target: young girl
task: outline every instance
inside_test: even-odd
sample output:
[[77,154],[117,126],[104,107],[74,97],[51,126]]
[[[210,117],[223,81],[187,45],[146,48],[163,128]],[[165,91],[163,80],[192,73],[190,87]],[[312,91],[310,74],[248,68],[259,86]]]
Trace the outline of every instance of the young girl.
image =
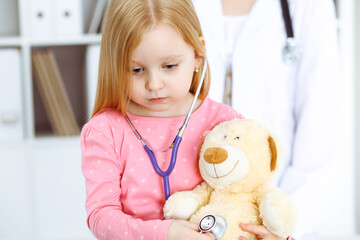
[[[197,225],[181,220],[163,220],[164,191],[162,179],[154,170],[147,154],[125,117],[127,116],[141,136],[155,149],[164,149],[170,145],[183,122],[192,102],[204,66],[205,50],[199,23],[190,0],[112,0],[109,7],[103,31],[96,100],[92,118],[83,128],[81,136],[82,160],[82,171],[85,177],[87,194],[86,205],[88,215],[87,224],[97,239],[189,239],[214,239],[213,235],[199,233]],[[203,86],[180,145],[174,170],[169,178],[171,194],[175,192],[192,189],[202,181],[198,168],[197,153],[203,134],[221,122],[243,117],[228,106],[217,103],[206,97],[209,89],[209,72],[207,71]],[[160,169],[167,169],[170,159],[171,151],[155,152]],[[258,229],[264,230],[268,236],[274,237],[260,226],[252,226]]]

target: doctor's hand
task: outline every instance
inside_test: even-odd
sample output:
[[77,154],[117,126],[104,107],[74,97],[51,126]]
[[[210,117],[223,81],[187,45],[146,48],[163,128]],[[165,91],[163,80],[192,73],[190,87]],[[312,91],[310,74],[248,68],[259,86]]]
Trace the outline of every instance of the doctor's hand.
[[[242,223],[241,222],[240,226],[242,230],[253,234],[257,237],[258,240],[285,240],[285,239],[275,235],[271,232],[265,227],[261,225],[244,224]],[[245,237],[240,237],[239,240],[247,240],[247,238]]]
[[167,235],[167,240],[185,240],[183,239],[190,240],[215,240],[215,238],[213,234],[209,233],[200,233],[198,229],[198,225],[184,220],[174,220],[170,225]]

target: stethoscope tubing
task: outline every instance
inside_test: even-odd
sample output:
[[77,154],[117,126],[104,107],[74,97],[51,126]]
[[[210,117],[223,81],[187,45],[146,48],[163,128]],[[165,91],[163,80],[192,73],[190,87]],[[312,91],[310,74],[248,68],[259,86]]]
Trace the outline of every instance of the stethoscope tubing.
[[148,154],[154,169],[158,175],[162,177],[163,179],[165,197],[165,201],[169,198],[170,194],[170,190],[169,177],[175,166],[177,155],[178,150],[181,140],[182,142],[182,137],[177,135],[174,140],[172,150],[170,163],[167,170],[166,171],[162,171],[159,166],[152,150],[146,145],[144,145],[144,148],[147,153]]
[[293,29],[292,22],[289,9],[288,2],[287,0],[280,0],[281,2],[282,11],[284,23],[285,24],[285,28],[287,36],[287,38],[294,38],[294,34]]
[[291,18],[289,7],[288,0],[280,0],[282,13],[283,20],[285,28],[286,36],[286,40],[285,45],[283,48],[283,59],[284,63],[291,65],[295,64],[301,57],[302,53],[301,48],[297,45],[293,29],[293,24]]

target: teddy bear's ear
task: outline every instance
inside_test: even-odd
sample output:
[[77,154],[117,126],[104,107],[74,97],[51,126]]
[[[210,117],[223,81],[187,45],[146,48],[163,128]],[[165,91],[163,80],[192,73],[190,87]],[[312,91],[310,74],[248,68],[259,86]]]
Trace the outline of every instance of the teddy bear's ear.
[[268,138],[269,147],[271,155],[270,170],[273,171],[276,169],[277,161],[277,150],[276,145],[274,140],[270,135]]

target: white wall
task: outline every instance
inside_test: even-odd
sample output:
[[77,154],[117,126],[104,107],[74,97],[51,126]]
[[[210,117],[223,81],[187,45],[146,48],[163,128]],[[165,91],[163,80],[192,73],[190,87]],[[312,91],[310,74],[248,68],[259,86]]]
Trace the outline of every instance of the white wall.
[[356,158],[355,165],[355,170],[356,182],[355,186],[356,192],[356,205],[357,227],[357,233],[360,234],[360,147],[360,94],[359,96],[360,90],[360,1],[356,1],[355,7],[355,11],[356,22],[355,27],[356,31],[355,42],[357,43],[355,46],[356,50],[355,67],[356,71],[355,86],[355,94],[356,98],[355,109],[355,124],[356,122],[355,129],[356,133],[355,144],[355,160]]

